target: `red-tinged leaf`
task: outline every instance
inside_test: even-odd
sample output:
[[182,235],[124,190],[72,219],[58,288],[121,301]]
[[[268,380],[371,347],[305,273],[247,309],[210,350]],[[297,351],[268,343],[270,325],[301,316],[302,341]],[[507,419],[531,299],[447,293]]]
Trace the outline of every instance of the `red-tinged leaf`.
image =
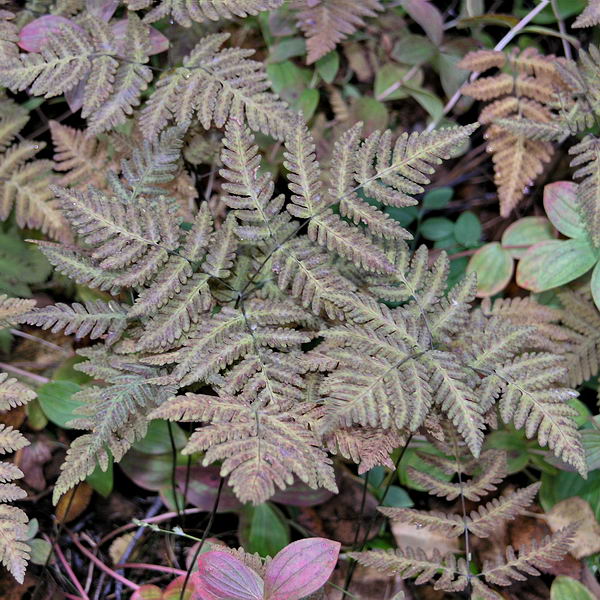
[[271,499],[274,502],[285,505],[290,506],[308,507],[322,504],[331,498],[334,494],[328,490],[321,488],[314,490],[300,480],[296,479],[292,485],[283,490],[278,491]]
[[[150,26],[149,31],[150,48],[149,55],[158,54],[165,51],[169,48],[169,40],[161,33],[156,29]],[[125,53],[125,46],[127,37],[128,19],[123,19],[113,23],[111,27],[115,39],[115,43],[120,52]]]
[[401,5],[415,22],[421,26],[431,41],[438,47],[442,42],[444,33],[444,27],[443,18],[439,10],[428,0],[402,0]]
[[108,22],[115,12],[119,5],[120,0],[86,0],[86,7],[88,12],[94,16],[106,22]]
[[192,577],[189,579],[185,588],[185,592],[182,598],[181,594],[186,577],[182,575],[171,582],[165,589],[162,596],[162,600],[190,600],[193,598],[195,591],[195,582]]
[[560,181],[545,186],[543,196],[544,207],[547,215],[551,222],[558,231],[568,237],[576,239],[586,239],[586,234],[585,227],[577,209],[577,185],[569,181]]
[[510,252],[502,248],[498,242],[493,242],[480,247],[470,259],[467,268],[467,273],[475,272],[477,276],[477,297],[489,297],[501,291],[510,281],[513,275],[514,263],[512,258]]
[[84,31],[81,27],[69,19],[60,16],[52,15],[45,15],[27,24],[20,32],[18,46],[27,51],[39,53],[46,43],[49,33],[55,32],[64,26],[69,26],[82,32]]
[[308,538],[294,542],[279,552],[267,567],[265,582],[265,600],[298,600],[313,593],[325,584],[336,566],[341,543],[322,538]]
[[85,89],[88,79],[88,75],[78,82],[75,86],[70,89],[66,91],[64,95],[70,110],[74,113],[81,109],[83,104]]
[[[217,496],[220,480],[220,467],[208,466],[195,465],[190,468],[189,476],[187,466],[181,466],[176,468],[176,476],[177,488],[182,494],[186,489],[186,498],[187,502],[196,507],[208,511],[212,510]],[[230,487],[226,485],[222,489],[217,512],[226,512],[240,509],[242,505]]]
[[142,585],[139,589],[135,591],[131,597],[131,600],[162,600],[163,596],[162,590],[158,587],[154,585]]
[[502,238],[502,247],[514,258],[521,258],[525,253],[528,247],[536,243],[547,240],[555,239],[556,235],[551,223],[544,217],[530,216],[519,219],[510,225],[504,232]]
[[195,595],[202,600],[263,600],[263,582],[257,573],[245,565],[239,560],[228,553],[217,551],[210,551],[201,555],[198,561],[198,569],[194,577]]
[[516,280],[519,286],[534,292],[542,292],[567,283],[581,276],[591,269],[598,260],[592,247],[584,240],[569,239],[571,240],[551,240],[538,243],[530,247],[518,264]]

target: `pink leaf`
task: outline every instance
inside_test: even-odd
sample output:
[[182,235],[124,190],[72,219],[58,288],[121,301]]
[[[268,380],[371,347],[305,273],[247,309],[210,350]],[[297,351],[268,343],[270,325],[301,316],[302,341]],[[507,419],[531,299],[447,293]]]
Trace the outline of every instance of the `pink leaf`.
[[39,52],[46,43],[49,34],[57,31],[63,26],[69,26],[79,31],[83,32],[82,28],[72,21],[64,17],[53,15],[46,15],[34,20],[25,26],[20,32],[18,45],[23,49],[30,52]]
[[[154,28],[150,26],[149,30],[150,48],[149,56],[166,51],[169,47],[169,40],[164,35]],[[122,19],[115,22],[111,25],[115,44],[120,54],[124,54],[127,32],[128,19]]]
[[198,570],[194,576],[195,596],[198,600],[263,600],[263,582],[257,573],[245,565],[239,560],[228,553],[217,551],[210,551],[201,555],[198,561]]
[[86,5],[87,11],[92,15],[106,22],[108,22],[119,6],[120,0],[87,0]]
[[265,580],[266,591],[265,596],[266,600],[298,600],[313,593],[325,584],[329,578],[336,565],[340,548],[340,543],[322,538],[306,538],[292,543],[278,553],[267,568]]
[[[176,478],[178,490],[183,494],[187,487],[186,498],[190,504],[203,510],[210,511],[214,505],[218,492],[220,480],[220,468],[213,466],[205,466],[196,465],[189,468],[189,479],[187,466],[176,467]],[[242,505],[233,492],[227,485],[222,490],[217,512],[226,512],[240,509]]]

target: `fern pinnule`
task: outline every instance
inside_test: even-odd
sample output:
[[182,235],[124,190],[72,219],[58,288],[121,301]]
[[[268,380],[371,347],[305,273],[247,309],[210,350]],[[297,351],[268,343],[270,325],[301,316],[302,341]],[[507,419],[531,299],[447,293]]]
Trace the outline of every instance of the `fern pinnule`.
[[577,17],[572,26],[575,28],[580,28],[591,27],[600,23],[600,4],[595,0],[587,0],[587,6]]
[[8,327],[17,323],[20,317],[34,308],[36,303],[35,300],[25,299],[11,298],[4,294],[0,294],[0,328]]

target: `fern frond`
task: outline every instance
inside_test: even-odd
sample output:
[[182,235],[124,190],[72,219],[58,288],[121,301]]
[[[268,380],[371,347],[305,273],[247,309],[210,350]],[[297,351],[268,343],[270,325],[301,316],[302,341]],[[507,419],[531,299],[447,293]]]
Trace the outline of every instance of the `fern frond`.
[[571,27],[578,28],[590,27],[600,24],[600,3],[596,0],[587,0],[587,5],[581,14],[580,13]]
[[26,541],[28,538],[28,519],[26,514],[20,509],[14,506],[10,506],[5,504],[0,504],[0,562],[15,578],[20,583],[24,582],[25,572],[30,555],[30,548]]
[[442,513],[438,511],[428,511],[404,508],[378,507],[379,511],[393,521],[411,524],[420,527],[426,527],[430,530],[439,532],[444,535],[450,537],[456,537],[464,533],[465,526],[464,521],[459,515]]
[[60,496],[85,478],[99,465],[102,470],[106,470],[111,458],[118,462],[134,442],[145,435],[147,428],[147,415],[155,408],[172,396],[176,389],[171,386],[161,386],[151,385],[146,381],[159,374],[156,369],[137,365],[130,367],[134,370],[111,367],[105,371],[108,385],[104,387],[90,386],[77,393],[73,398],[86,404],[77,411],[81,416],[70,423],[73,428],[90,430],[91,433],[80,436],[70,446],[54,490],[53,499],[56,504]]
[[267,78],[261,63],[247,59],[254,51],[238,48],[220,49],[230,34],[213,34],[203,38],[183,61],[182,66],[158,80],[156,90],[148,100],[142,112],[140,122],[146,137],[154,139],[173,117],[180,128],[188,128],[194,112],[204,128],[223,127],[231,113],[244,115],[251,128],[282,139],[291,115],[286,105],[270,92]]
[[572,167],[579,167],[573,174],[573,178],[581,180],[577,188],[578,208],[590,240],[596,248],[600,247],[600,176],[599,172],[600,140],[592,135],[588,135],[581,142],[569,148],[569,154],[574,154],[575,158],[570,163]]
[[221,279],[225,279],[230,276],[232,267],[234,263],[235,254],[238,244],[238,239],[235,234],[237,223],[234,215],[230,213],[221,228],[213,234],[210,244],[210,249],[203,264],[203,270],[209,275]]
[[49,97],[60,95],[74,87],[88,72],[91,64],[90,59],[95,49],[87,35],[69,25],[63,25],[56,31],[48,32],[47,41],[40,53],[26,53],[15,56],[5,56],[0,59],[0,84],[16,92],[29,88],[32,95],[42,95]]
[[87,136],[84,131],[77,130],[63,125],[56,121],[49,122],[54,148],[54,170],[66,173],[57,181],[61,186],[76,185],[85,183],[99,187],[103,185],[105,180],[105,171],[108,161],[105,147],[95,137]]
[[505,52],[493,50],[478,50],[476,51],[472,51],[466,54],[457,65],[458,68],[475,72],[484,72],[495,67],[499,68],[503,67],[506,61],[506,57]]
[[379,465],[394,469],[394,464],[390,457],[391,453],[405,442],[403,438],[396,430],[384,430],[365,427],[351,427],[353,428],[337,429],[324,438],[324,442],[329,451],[333,454],[338,454],[358,465],[358,473],[362,474]]
[[149,45],[148,27],[142,23],[136,14],[129,12],[127,18],[127,31],[125,49],[124,53],[127,60],[119,65],[114,75],[114,82],[112,92],[109,98],[91,112],[88,127],[89,133],[96,134],[111,129],[125,122],[132,113],[135,106],[139,105],[141,93],[146,90],[148,84],[152,79],[152,70],[144,64],[148,61]]
[[[358,561],[361,565],[374,568],[388,574],[398,575],[403,579],[416,577],[415,584],[420,585],[432,581],[434,589],[455,592],[464,590],[467,585],[466,566],[464,559],[457,560],[452,554],[443,555],[435,548],[430,559],[421,548],[414,549],[409,547],[404,549],[386,550],[378,550],[367,552],[349,552],[348,556]],[[437,575],[441,576],[434,580]]]
[[510,585],[514,581],[523,581],[527,578],[523,573],[534,576],[540,575],[539,568],[549,568],[553,562],[561,560],[568,550],[576,529],[577,525],[571,525],[551,535],[545,537],[539,542],[534,541],[529,545],[520,547],[517,554],[510,545],[506,550],[506,562],[500,564],[485,561],[481,575],[487,582],[497,585],[504,586]]
[[353,2],[353,0],[320,0],[310,3],[296,0],[292,5],[298,9],[296,16],[298,26],[304,33],[307,39],[307,64],[311,64],[335,48],[337,44],[353,33],[359,28],[365,25],[364,18],[376,16],[377,11],[384,10],[379,0],[366,0],[360,3]]
[[26,404],[35,398],[36,394],[30,388],[13,378],[8,378],[7,373],[0,373],[0,411],[6,411],[18,406]]
[[0,98],[0,152],[4,152],[29,120],[29,114],[27,110],[19,104],[12,100],[7,98]]
[[507,520],[512,519],[521,514],[524,509],[531,504],[542,483],[535,483],[527,487],[520,489],[503,497],[498,499],[494,499],[471,513],[467,519],[466,524],[470,532],[479,537],[487,537],[493,534],[497,529],[500,523]]
[[450,501],[455,499],[461,495],[470,500],[479,501],[481,497],[495,490],[497,484],[501,482],[506,475],[506,458],[504,453],[497,451],[488,451],[481,456],[481,472],[478,476],[466,481],[456,483],[444,481],[428,473],[421,472],[409,466],[410,475],[418,484],[426,488],[431,494],[445,498]]
[[209,423],[192,434],[182,453],[187,454],[205,450],[204,464],[208,465],[216,461],[221,461],[221,476],[229,476],[229,482],[239,499],[257,504],[265,501],[274,494],[276,488],[283,489],[292,483],[295,475],[312,488],[325,487],[337,493],[337,489],[331,463],[308,428],[297,421],[293,412],[282,411],[280,407],[262,407],[258,404],[252,404],[242,397],[220,397],[188,393],[185,397],[175,399],[173,407],[171,402],[153,412],[149,418],[190,419]]
[[[10,426],[4,424],[0,424],[0,454],[4,454],[16,451],[29,445],[29,441],[17,430]],[[4,382],[2,386],[3,388],[6,384]],[[0,388],[0,394],[2,394],[2,390]]]
[[91,339],[105,337],[107,346],[114,343],[120,336],[127,324],[127,307],[113,301],[105,302],[100,300],[86,302],[85,305],[74,303],[70,306],[63,303],[59,303],[36,309],[22,316],[19,321],[39,326],[43,329],[50,329],[53,333],[63,330],[65,335],[75,334],[76,340],[89,335]]
[[22,315],[33,309],[36,303],[35,300],[31,300],[14,298],[10,298],[4,294],[0,294],[0,328],[4,328],[15,324]]
[[[185,2],[181,0],[160,0],[158,5],[146,14],[144,18],[144,22],[151,23],[166,17],[171,16],[179,24],[185,27],[190,27],[195,22],[219,21],[225,19],[232,19],[236,17],[244,18],[250,15],[255,15],[262,11],[274,10],[283,4],[283,0],[194,0]],[[152,4],[152,0],[133,0],[128,2],[131,9],[136,10],[147,7]]]

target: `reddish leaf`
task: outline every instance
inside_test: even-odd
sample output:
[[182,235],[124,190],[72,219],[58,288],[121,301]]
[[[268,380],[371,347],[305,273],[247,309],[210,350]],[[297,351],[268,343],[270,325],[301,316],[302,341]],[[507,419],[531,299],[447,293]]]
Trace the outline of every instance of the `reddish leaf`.
[[263,582],[257,573],[245,565],[239,560],[228,553],[217,551],[210,551],[201,555],[198,561],[198,571],[194,574],[195,596],[201,600],[263,600]]
[[272,498],[274,502],[285,505],[290,506],[307,507],[322,504],[334,496],[332,492],[323,488],[313,489],[300,480],[295,479],[294,483],[283,490],[278,491]]
[[27,24],[20,32],[18,45],[23,49],[30,52],[39,52],[45,44],[49,34],[57,31],[63,26],[69,26],[79,31],[83,32],[82,28],[72,21],[64,17],[53,15],[45,15]]
[[162,590],[158,587],[154,585],[142,585],[139,589],[135,591],[131,597],[131,600],[162,600]]
[[567,181],[558,181],[544,187],[543,200],[545,210],[550,220],[556,229],[566,236],[575,239],[586,239],[586,234],[585,227],[579,214],[577,206],[577,184]]
[[265,580],[265,599],[270,600],[298,600],[313,593],[325,584],[329,578],[336,565],[340,548],[340,543],[322,538],[306,538],[292,543],[278,553],[267,568]]
[[403,0],[401,4],[411,18],[421,26],[431,41],[437,46],[441,45],[444,33],[444,26],[442,14],[429,0]]
[[[185,574],[174,579],[165,589],[163,593],[162,600],[180,600],[182,589],[186,579]],[[195,585],[193,579],[189,578],[182,600],[189,600],[193,597],[195,590]]]
[[119,5],[120,0],[86,0],[86,7],[89,13],[98,18],[106,22],[108,22],[115,12]]
[[[193,506],[208,511],[212,510],[217,496],[220,480],[220,467],[195,465],[190,468],[189,480],[187,476],[187,467],[181,466],[176,468],[176,478],[178,491],[183,494],[187,483],[186,501]],[[237,498],[229,486],[225,485],[222,490],[217,512],[226,512],[240,509],[242,505]]]

